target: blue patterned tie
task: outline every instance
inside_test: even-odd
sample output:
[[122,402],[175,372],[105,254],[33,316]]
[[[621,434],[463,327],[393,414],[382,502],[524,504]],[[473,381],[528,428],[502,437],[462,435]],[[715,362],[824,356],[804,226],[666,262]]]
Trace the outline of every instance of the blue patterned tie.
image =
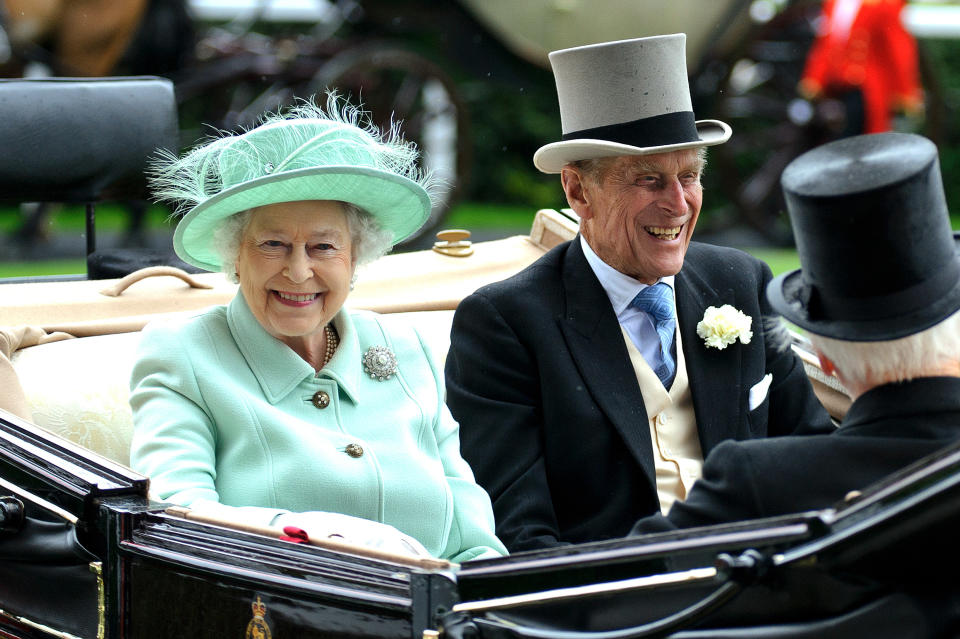
[[676,324],[673,305],[673,292],[668,284],[661,282],[642,289],[631,302],[629,306],[650,314],[654,320],[661,345],[661,364],[655,368],[655,372],[666,388],[675,374],[675,364],[672,354],[672,348]]

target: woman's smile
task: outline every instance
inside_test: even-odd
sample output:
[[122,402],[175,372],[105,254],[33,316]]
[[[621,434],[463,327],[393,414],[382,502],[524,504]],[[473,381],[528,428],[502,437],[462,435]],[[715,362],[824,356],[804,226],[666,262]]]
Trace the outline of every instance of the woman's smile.
[[272,292],[275,298],[282,304],[287,306],[302,307],[308,306],[320,297],[320,293],[295,293],[273,290]]

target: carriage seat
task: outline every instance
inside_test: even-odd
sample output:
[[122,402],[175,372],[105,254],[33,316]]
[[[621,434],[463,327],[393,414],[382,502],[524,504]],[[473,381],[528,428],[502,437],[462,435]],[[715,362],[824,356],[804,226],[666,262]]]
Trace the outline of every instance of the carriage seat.
[[[133,427],[131,410],[128,403],[129,379],[141,333],[136,331],[58,340],[16,350],[9,359],[26,401],[26,410],[34,423],[51,432],[123,465],[129,465],[129,450]],[[431,310],[389,314],[396,321],[413,323],[428,342],[441,370],[448,348],[453,310]],[[0,408],[10,409],[0,398]]]
[[145,206],[147,166],[160,150],[176,152],[180,145],[175,87],[169,79],[151,76],[128,77],[58,78],[18,78],[0,79],[0,143],[0,201],[12,204],[33,203],[66,203],[85,204],[87,209],[86,240],[87,273],[90,279],[104,279],[122,276],[144,266],[170,264],[189,271],[195,270],[175,256],[171,250],[128,248],[97,248],[95,233],[95,205],[103,200],[131,203],[140,215]]

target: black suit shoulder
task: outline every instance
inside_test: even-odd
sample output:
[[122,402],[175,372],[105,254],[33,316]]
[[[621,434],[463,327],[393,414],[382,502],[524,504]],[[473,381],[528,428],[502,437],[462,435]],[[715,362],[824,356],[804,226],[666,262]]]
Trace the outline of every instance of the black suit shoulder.
[[690,242],[681,273],[685,277],[698,278],[705,282],[724,281],[736,286],[752,288],[766,283],[772,276],[769,266],[761,260],[739,249],[696,242]]

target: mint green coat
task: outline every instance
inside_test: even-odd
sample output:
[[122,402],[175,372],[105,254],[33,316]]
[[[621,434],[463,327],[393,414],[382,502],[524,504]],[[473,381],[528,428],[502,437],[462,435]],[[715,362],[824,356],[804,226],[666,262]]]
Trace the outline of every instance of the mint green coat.
[[[241,507],[246,520],[267,526],[282,512],[321,511],[339,512],[389,524],[420,541],[432,555],[458,562],[505,554],[505,548],[495,536],[491,502],[459,452],[459,428],[444,404],[443,376],[417,331],[393,318],[369,312],[341,310],[333,322],[342,340],[332,360],[318,373],[285,344],[268,334],[252,314],[241,293],[227,306],[217,306],[182,321],[153,324],[144,329],[131,381],[131,404],[135,421],[130,465],[151,478],[151,492],[161,499],[186,506],[207,501]],[[364,373],[361,358],[370,346],[387,346],[397,356],[398,372],[381,382]],[[329,405],[318,409],[312,399],[319,390],[329,395]]]

